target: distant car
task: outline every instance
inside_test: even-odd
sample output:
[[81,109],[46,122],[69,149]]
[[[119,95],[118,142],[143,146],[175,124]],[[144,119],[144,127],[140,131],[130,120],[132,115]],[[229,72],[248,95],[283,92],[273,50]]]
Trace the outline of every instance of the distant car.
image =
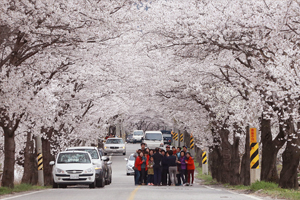
[[70,185],[85,185],[83,184],[89,185],[90,188],[96,188],[96,173],[94,165],[92,161],[91,155],[87,152],[79,151],[66,151],[60,152],[57,156],[56,161],[51,161],[49,165],[53,165],[53,169],[52,173],[53,177],[53,188],[59,188],[57,187],[64,188]]
[[105,145],[104,143],[104,150],[103,148],[104,154],[105,155],[107,155],[109,153],[123,153],[121,154],[126,155],[126,147],[125,143],[122,138],[109,138],[106,141]]
[[135,173],[133,168],[135,163],[135,159],[134,154],[132,154],[127,158],[123,158],[127,161],[126,164],[126,174],[129,175],[133,174]]
[[93,163],[95,163],[96,177],[97,187],[103,187],[106,185],[111,183],[112,175],[108,170],[107,164],[111,165],[111,161],[109,162],[106,161],[110,159],[106,157],[102,157],[102,156],[99,152],[97,147],[70,147],[66,149],[66,151],[85,151],[89,153],[91,155]]
[[133,135],[134,134],[129,134],[126,139],[126,142],[129,143],[133,143],[134,142]]
[[161,131],[163,135],[164,144],[172,145],[171,144],[172,142],[172,138],[171,131]]
[[143,142],[145,143],[147,148],[151,149],[155,149],[157,147],[164,147],[164,143],[162,133],[161,131],[146,131],[145,133]]
[[144,135],[144,131],[142,130],[135,130],[133,133],[133,143],[140,142],[142,142]]

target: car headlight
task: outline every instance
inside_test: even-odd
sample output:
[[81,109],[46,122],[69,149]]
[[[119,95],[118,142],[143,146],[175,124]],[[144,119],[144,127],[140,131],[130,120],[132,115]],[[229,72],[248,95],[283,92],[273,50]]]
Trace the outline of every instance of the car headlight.
[[121,147],[124,149],[125,149],[125,146]]
[[60,174],[64,174],[65,173],[64,170],[57,168],[56,169],[56,173]]
[[93,172],[94,169],[92,168],[87,168],[89,169],[85,170],[85,173],[89,173]]

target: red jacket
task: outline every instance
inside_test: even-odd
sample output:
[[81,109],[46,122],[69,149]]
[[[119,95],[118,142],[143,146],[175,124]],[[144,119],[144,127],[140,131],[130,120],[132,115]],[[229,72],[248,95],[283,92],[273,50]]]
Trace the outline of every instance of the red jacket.
[[187,160],[186,165],[187,163],[187,170],[195,170],[195,168],[194,161],[192,157],[189,157]]
[[138,155],[135,161],[135,167],[139,170],[137,171],[141,171],[141,166],[143,162],[142,158],[139,156]]

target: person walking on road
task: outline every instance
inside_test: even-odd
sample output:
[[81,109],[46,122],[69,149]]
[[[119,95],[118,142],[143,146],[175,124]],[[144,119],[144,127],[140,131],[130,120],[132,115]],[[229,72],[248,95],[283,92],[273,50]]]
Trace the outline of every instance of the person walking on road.
[[159,148],[157,148],[156,147],[155,152],[153,156],[154,162],[153,170],[154,168],[154,185],[156,186],[160,185],[161,179],[161,174],[162,168],[161,164],[162,158],[163,157],[159,152]]
[[194,180],[194,173],[195,167],[193,158],[192,158],[190,153],[188,151],[186,154],[187,160],[185,161],[187,165],[187,184],[186,184],[188,187],[189,183],[192,187]]
[[177,185],[176,175],[177,171],[177,158],[174,154],[173,156],[173,151],[170,150],[168,153],[169,155],[170,156],[166,158],[168,159],[169,170],[171,182],[171,186],[173,186]]

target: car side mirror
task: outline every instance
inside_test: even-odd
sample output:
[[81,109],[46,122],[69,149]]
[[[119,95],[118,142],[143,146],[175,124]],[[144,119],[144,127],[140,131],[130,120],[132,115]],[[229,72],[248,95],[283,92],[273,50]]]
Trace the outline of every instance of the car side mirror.
[[49,165],[52,165],[50,166],[55,165],[55,162],[54,161],[50,161]]

